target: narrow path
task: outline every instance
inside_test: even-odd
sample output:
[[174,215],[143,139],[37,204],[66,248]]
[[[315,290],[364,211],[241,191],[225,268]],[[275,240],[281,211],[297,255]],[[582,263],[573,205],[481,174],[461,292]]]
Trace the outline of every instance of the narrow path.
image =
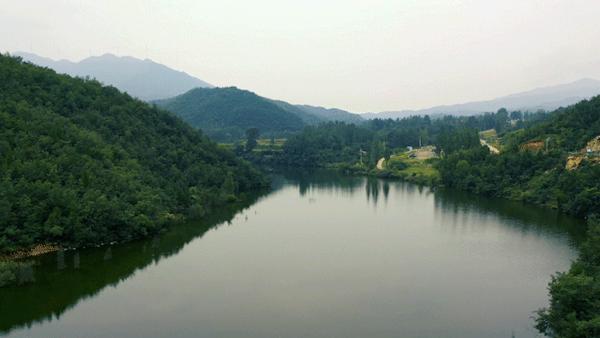
[[379,159],[376,165],[376,168],[379,170],[383,170],[384,168],[384,166],[385,158],[383,157]]
[[495,154],[499,154],[500,153],[499,149],[498,149],[492,145],[488,144],[485,140],[481,139],[480,140],[481,145],[488,147],[491,153]]

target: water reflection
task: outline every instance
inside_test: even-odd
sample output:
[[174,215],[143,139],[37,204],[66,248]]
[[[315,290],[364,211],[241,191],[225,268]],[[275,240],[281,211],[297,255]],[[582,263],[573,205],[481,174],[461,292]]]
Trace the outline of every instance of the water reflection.
[[[345,329],[373,326],[389,334],[382,336],[396,336],[398,317],[410,322],[404,326],[415,330],[430,326],[427,315],[437,320],[433,326],[459,322],[460,310],[470,315],[474,306],[494,303],[470,304],[463,295],[479,290],[478,298],[485,297],[488,291],[479,280],[502,283],[500,277],[511,267],[501,258],[511,253],[500,245],[494,253],[497,260],[479,262],[472,251],[463,251],[468,240],[493,242],[495,233],[488,237],[478,236],[477,232],[488,228],[503,234],[512,244],[520,234],[541,234],[535,240],[523,245],[542,251],[548,233],[577,239],[581,232],[580,222],[551,211],[502,200],[488,199],[449,190],[433,191],[429,188],[397,181],[343,176],[327,171],[296,171],[287,171],[273,177],[273,191],[262,206],[247,210],[258,196],[241,205],[225,209],[202,222],[181,225],[162,235],[134,243],[80,251],[61,251],[36,259],[37,265],[22,273],[20,278],[37,280],[35,284],[0,290],[0,334],[42,323],[38,332],[45,333],[46,324],[65,324],[68,314],[81,312],[86,299],[101,299],[98,293],[109,285],[123,289],[128,283],[122,283],[140,271],[151,272],[150,265],[159,263],[171,273],[190,275],[189,266],[213,258],[215,265],[205,264],[198,278],[189,283],[175,276],[167,283],[157,276],[150,280],[173,293],[162,299],[192,298],[185,312],[190,317],[215,314],[211,319],[230,329],[255,325],[255,336],[261,336],[261,320],[279,316],[273,327],[281,323],[281,330],[298,327],[296,337],[312,324],[316,331],[328,318],[294,317],[296,310],[303,317],[328,305],[336,311],[326,311],[330,322],[349,320],[329,336],[351,336]],[[179,253],[190,242],[203,236],[208,230],[233,224],[235,231],[218,231],[224,238],[211,250]],[[133,295],[123,293],[128,302],[161,299],[159,295],[147,292]],[[185,315],[171,317],[165,304],[163,324],[176,323]],[[143,317],[144,309],[140,309],[139,325],[152,323],[157,317]],[[163,259],[178,254],[183,259],[178,267]],[[138,288],[147,280],[130,279],[129,287]],[[194,318],[182,330],[203,327]],[[523,260],[527,252],[514,253],[515,261]],[[239,255],[223,256],[217,253],[234,251]],[[235,312],[244,303],[250,311]],[[454,236],[454,232],[469,233],[470,237]],[[480,320],[481,333],[490,329]],[[432,337],[448,328],[443,326],[439,331],[424,336]],[[467,330],[479,324],[473,323],[459,328]],[[522,271],[516,269],[512,279],[516,280]],[[511,284],[501,285],[514,294]],[[543,280],[538,290],[544,298]],[[492,266],[502,270],[493,276]],[[200,243],[205,246],[210,238],[202,238]],[[471,332],[463,336],[482,337]],[[449,316],[444,321],[434,315]],[[557,254],[548,260],[554,264]],[[360,317],[359,313],[374,317]]]
[[[0,289],[0,335],[18,327],[48,320],[58,319],[67,310],[75,305],[81,300],[95,295],[107,286],[113,286],[129,278],[138,271],[169,256],[176,254],[188,243],[194,239],[203,235],[209,230],[234,218],[236,214],[246,209],[258,199],[259,195],[249,196],[246,202],[224,208],[208,217],[204,221],[180,225],[161,236],[157,236],[150,240],[129,243],[106,248],[90,249],[79,251],[60,251],[36,258],[33,265],[23,268],[19,276],[20,281],[35,281],[35,283],[22,286]],[[66,261],[73,261],[73,266],[66,265]]]
[[457,228],[473,225],[483,227],[491,220],[500,221],[507,226],[518,228],[523,234],[528,233],[567,235],[569,240],[575,245],[581,243],[585,237],[585,225],[583,221],[566,215],[552,209],[535,207],[529,204],[497,198],[485,198],[464,192],[447,189],[441,189],[434,194],[435,215],[445,224]]
[[[417,197],[433,198],[434,214],[446,225],[456,227],[462,227],[470,225],[483,226],[491,219],[504,222],[508,225],[519,228],[523,233],[536,232],[540,234],[552,233],[557,234],[567,234],[570,241],[577,246],[585,237],[585,225],[582,221],[560,213],[555,210],[537,207],[519,202],[496,198],[488,198],[468,193],[450,189],[439,189],[435,191],[426,186],[407,183],[402,181],[364,177],[342,176],[332,171],[316,169],[312,170],[287,170],[275,178],[277,189],[290,184],[297,186],[300,196],[307,196],[311,191],[322,192],[344,196],[357,194],[362,190],[367,201],[375,207],[381,206],[381,200],[386,206],[391,190],[405,199]],[[309,196],[309,203],[316,203],[315,197]]]
[[352,195],[364,185],[364,178],[351,176],[341,176],[337,173],[329,170],[311,169],[287,169],[273,179],[275,190],[288,184],[293,184],[297,186],[301,196],[307,195],[310,191],[315,190],[322,192]]

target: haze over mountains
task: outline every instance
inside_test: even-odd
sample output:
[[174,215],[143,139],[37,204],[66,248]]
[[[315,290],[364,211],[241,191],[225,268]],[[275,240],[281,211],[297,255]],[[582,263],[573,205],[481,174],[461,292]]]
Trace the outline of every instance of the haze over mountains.
[[[550,111],[562,106],[567,106],[596,95],[600,94],[600,81],[588,77],[569,83],[544,87],[493,99],[449,105],[444,105],[418,110],[405,110],[358,114],[334,108],[325,108],[316,106],[291,104],[284,101],[255,96],[270,103],[260,102],[255,108],[259,106],[267,109],[267,113],[281,110],[291,114],[289,121],[280,125],[285,127],[283,131],[298,130],[289,127],[298,123],[290,121],[299,118],[303,125],[312,125],[329,121],[341,121],[349,123],[359,123],[365,119],[382,118],[401,118],[414,115],[473,115],[505,108],[509,110],[536,111],[540,109]],[[53,69],[58,72],[81,77],[90,76],[104,83],[115,87],[143,100],[152,101],[167,99],[182,95],[195,88],[212,88],[213,86],[202,80],[147,59],[143,60],[128,56],[121,57],[110,54],[89,57],[78,62],[63,60],[57,61],[30,53],[18,52],[13,54],[35,64]],[[218,115],[214,115],[209,126],[201,126],[196,123],[196,127],[212,129],[215,125],[227,120],[228,116],[223,116],[221,122],[214,120]],[[220,107],[214,106],[210,109],[224,109],[223,114],[231,113],[231,103]],[[190,106],[186,103],[186,112],[178,111],[177,113],[188,119],[191,115]],[[228,93],[234,96],[240,95],[241,91],[236,88]],[[194,114],[203,114],[205,107],[194,109]],[[243,128],[238,122],[228,127]],[[194,117],[194,121],[200,122],[203,117]],[[263,114],[264,112],[245,112]],[[282,115],[272,121],[275,123]],[[272,131],[270,127],[263,131]],[[166,107],[165,101],[160,104]],[[177,104],[168,104],[172,107]]]
[[478,101],[459,104],[437,106],[420,110],[411,110],[393,111],[377,113],[370,113],[362,114],[363,117],[368,119],[379,118],[400,118],[413,115],[474,115],[479,113],[496,111],[501,108],[505,108],[509,110],[535,111],[540,109],[547,110],[553,110],[560,107],[568,106],[596,95],[600,94],[600,81],[588,78],[584,78],[570,83],[544,87],[539,88],[490,100]]
[[200,87],[213,87],[208,83],[181,71],[178,71],[148,59],[143,60],[128,56],[117,56],[108,53],[100,56],[92,56],[77,62],[65,60],[54,60],[31,53],[17,52],[13,54],[21,57],[25,60],[40,66],[51,68],[57,72],[80,77],[90,76],[107,85],[111,85],[133,96],[146,101],[168,98],[184,93],[193,88]]

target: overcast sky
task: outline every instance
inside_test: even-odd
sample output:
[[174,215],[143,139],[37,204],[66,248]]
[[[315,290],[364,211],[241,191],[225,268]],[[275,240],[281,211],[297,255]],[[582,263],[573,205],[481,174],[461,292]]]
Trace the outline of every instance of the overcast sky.
[[568,82],[584,77],[600,78],[600,0],[417,0],[363,1],[341,0],[245,0],[135,1],[131,0],[73,1],[54,1],[0,0],[0,50],[31,52],[56,59],[64,58],[76,61],[91,55],[110,53],[151,59],[190,74],[218,86],[236,86],[254,91],[264,96],[300,103],[339,107],[359,112],[408,109],[492,98],[541,86]]

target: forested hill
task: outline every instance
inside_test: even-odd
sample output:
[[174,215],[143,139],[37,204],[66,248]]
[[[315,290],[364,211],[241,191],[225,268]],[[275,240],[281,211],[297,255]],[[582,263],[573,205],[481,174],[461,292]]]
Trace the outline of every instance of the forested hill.
[[201,129],[210,136],[218,140],[227,140],[243,138],[246,130],[250,128],[258,128],[262,134],[276,133],[281,134],[301,130],[305,124],[301,118],[293,113],[286,110],[267,99],[261,97],[252,92],[232,87],[225,88],[197,88],[179,96],[169,99],[156,101],[156,104],[178,115],[193,126]]
[[339,121],[358,123],[363,121],[359,115],[351,113],[338,109],[330,109],[305,105],[295,105],[283,101],[264,98],[252,92],[232,87],[225,88],[197,88],[179,96],[169,99],[155,101],[156,104],[179,115],[193,126],[201,129],[212,138],[222,141],[231,141],[243,138],[247,129],[258,128],[262,136],[271,136],[286,137],[300,130],[309,125],[316,125],[324,122]]
[[184,216],[201,216],[215,206],[235,199],[244,192],[264,186],[264,179],[257,171],[214,143],[172,114],[158,109],[95,81],[77,79],[0,54],[0,166],[0,253],[44,243],[57,243],[61,245],[78,247],[133,239],[155,233],[173,219]]
[[483,194],[523,200],[538,204],[551,206],[579,216],[586,216],[600,212],[600,142],[597,138],[600,134],[600,95],[552,113],[551,118],[519,131],[507,134],[503,151],[498,155],[491,154],[484,148],[478,146],[453,153],[442,160],[439,166],[443,181],[446,185]]
[[574,105],[555,111],[551,119],[534,125],[513,136],[513,142],[515,147],[523,142],[536,141],[544,141],[548,139],[549,148],[561,150],[567,152],[576,152],[583,148],[592,138],[600,135],[600,96],[596,96],[588,100],[584,100]]

